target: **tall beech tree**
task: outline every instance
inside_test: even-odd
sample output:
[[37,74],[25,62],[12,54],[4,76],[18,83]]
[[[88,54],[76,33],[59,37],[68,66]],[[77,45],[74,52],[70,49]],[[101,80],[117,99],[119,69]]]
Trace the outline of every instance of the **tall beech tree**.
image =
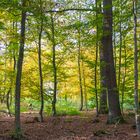
[[79,33],[78,48],[78,76],[79,80],[80,94],[80,111],[84,110],[83,109],[83,90],[82,79],[81,66],[81,44],[80,35],[80,31],[78,31]]
[[[78,30],[78,50],[77,55],[78,53],[78,60],[77,58],[78,62],[77,60],[78,64],[78,74],[79,82],[80,96],[80,111],[84,110],[83,109],[83,98],[84,100],[83,95],[83,91],[82,78],[81,65],[82,67],[81,62],[81,26]],[[81,13],[79,13],[79,22],[81,19]]]
[[[101,42],[102,42],[102,37],[101,37],[103,35],[103,32],[102,32],[102,24],[100,22],[99,23],[97,22],[96,24],[97,24],[96,27],[97,28],[97,42],[99,43],[97,44],[99,46],[99,59],[100,59],[100,107],[99,107],[99,112],[100,114],[106,114],[108,112],[108,109],[107,109],[108,107],[107,107],[107,85],[106,85],[107,83],[106,83],[106,80],[105,77],[106,77],[106,71],[105,71],[105,59],[103,54],[103,46],[101,45]],[[96,0],[96,8],[99,9],[96,11],[96,19],[98,21],[98,20],[101,21],[101,19],[99,18],[99,16],[102,12],[101,12],[102,11],[101,4],[102,2],[98,3],[97,0]],[[100,26],[99,26],[99,23],[100,23]],[[99,40],[99,39],[101,39]]]
[[15,88],[15,137],[19,139],[20,139],[22,135],[21,132],[20,114],[20,102],[21,86],[22,70],[23,61],[24,55],[25,37],[25,32],[26,16],[26,8],[25,10],[26,4],[26,0],[22,0],[22,4],[21,9],[22,7],[21,20],[21,30],[20,37],[19,52],[18,60],[17,65],[16,83]]
[[[96,115],[98,118],[99,111],[99,109],[98,105],[99,107],[98,102],[98,97],[97,84],[98,84],[97,81],[97,71],[98,57],[99,42],[98,39],[99,41],[99,26],[97,21],[96,26],[96,49],[95,53],[96,51],[95,56],[95,66],[94,71],[95,69],[94,76],[94,81],[95,79],[94,84],[95,91],[96,101]],[[98,13],[96,10],[96,19],[98,22]],[[96,8],[97,10],[98,6],[97,0],[96,1]]]
[[112,6],[112,0],[103,0],[103,35],[102,39],[103,55],[105,64],[105,77],[107,85],[108,101],[108,107],[109,111],[108,118],[108,123],[114,123],[121,119],[122,119],[122,114],[121,114],[119,98],[119,93],[117,89],[116,77],[116,73],[115,71],[113,55],[112,34],[112,26],[113,22]]
[[54,85],[53,90],[53,94],[52,109],[52,115],[55,116],[56,114],[56,104],[57,96],[56,98],[57,94],[57,73],[56,58],[56,50],[55,35],[55,30],[54,21],[54,17],[52,13],[51,16],[51,25],[52,39],[52,57],[53,71],[53,81]]
[[82,59],[82,65],[81,63],[82,67],[83,83],[83,89],[84,101],[85,109],[88,110],[87,101],[87,96],[86,83],[85,70],[84,63]]
[[125,88],[126,84],[125,86],[126,82],[126,72],[127,68],[126,63],[126,55],[127,51],[126,53],[126,48],[125,39],[124,41],[124,52],[125,50],[124,55],[124,68],[123,72],[122,85],[122,89],[121,93],[122,91],[121,102],[121,110],[123,114],[124,112],[124,106],[123,108],[124,100],[124,96]]
[[133,1],[133,8],[134,24],[134,94],[135,106],[136,122],[137,133],[140,138],[140,118],[139,109],[138,94],[138,52],[137,37],[137,1],[135,1],[137,0]]
[[121,67],[122,63],[121,65],[122,61],[122,47],[123,43],[122,45],[123,38],[122,31],[122,23],[121,19],[122,15],[122,0],[119,1],[120,5],[120,9],[119,22],[119,35],[120,33],[119,38],[120,42],[119,49],[119,62],[118,75],[118,82],[117,87],[118,85],[118,91],[120,91],[120,86],[121,80],[120,82],[121,78],[121,69],[122,65]]
[[40,32],[39,30],[38,46],[38,61],[39,71],[39,75],[40,89],[40,95],[41,105],[39,115],[40,113],[40,121],[43,122],[43,116],[44,102],[44,96],[43,87],[43,83],[42,68],[42,56],[41,58],[42,52],[41,46],[42,40],[41,42],[42,38],[43,24],[43,16],[42,12],[43,14],[42,9],[42,1],[40,0],[40,26],[39,24],[40,28],[39,26],[40,30],[39,28]]

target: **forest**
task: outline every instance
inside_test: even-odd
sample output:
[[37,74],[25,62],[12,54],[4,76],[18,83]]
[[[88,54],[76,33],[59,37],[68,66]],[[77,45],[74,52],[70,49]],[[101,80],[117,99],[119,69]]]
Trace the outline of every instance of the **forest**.
[[140,25],[140,0],[0,0],[0,140],[122,140],[140,140],[140,110],[139,81]]

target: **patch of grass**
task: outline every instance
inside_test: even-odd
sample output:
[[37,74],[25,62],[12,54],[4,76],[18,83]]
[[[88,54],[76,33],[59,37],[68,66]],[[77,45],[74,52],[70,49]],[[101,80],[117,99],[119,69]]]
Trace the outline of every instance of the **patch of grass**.
[[5,104],[0,104],[0,110],[7,110],[7,108]]
[[61,100],[57,102],[56,107],[57,111],[57,115],[64,116],[64,115],[68,115],[72,116],[75,115],[79,115],[80,113],[78,109],[77,107],[76,109],[76,105],[70,101],[68,100],[69,101]]
[[57,112],[58,117],[59,116],[63,116],[70,115],[70,116],[79,115],[81,113],[77,110],[73,109],[66,110],[64,109],[59,109]]

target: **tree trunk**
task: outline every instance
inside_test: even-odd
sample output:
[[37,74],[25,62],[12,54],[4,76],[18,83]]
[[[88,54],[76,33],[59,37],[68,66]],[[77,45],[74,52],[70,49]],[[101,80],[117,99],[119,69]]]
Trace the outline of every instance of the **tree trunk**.
[[[6,95],[6,103],[8,112],[8,116],[9,114],[11,117],[10,106],[10,96],[12,96],[12,90],[13,82],[13,78],[11,74],[10,76],[10,86],[8,91]],[[10,67],[12,67],[12,58],[10,56]],[[10,51],[10,53],[11,53],[11,52]]]
[[119,28],[120,38],[120,42],[119,55],[119,64],[118,77],[118,91],[120,91],[120,83],[121,73],[121,69],[122,55],[122,23],[121,19],[122,13],[122,4],[121,0],[120,0],[119,4],[120,2],[120,9],[119,22]]
[[[4,92],[3,90],[4,95],[3,93],[2,103],[6,103],[6,95],[7,97],[6,92],[6,87],[7,75],[6,70],[7,62],[7,58],[5,56],[4,65]],[[7,53],[7,47],[5,52]]]
[[[105,77],[106,77],[105,64],[105,59],[103,53],[103,46],[101,45],[99,45],[99,50],[100,64],[100,103],[99,112],[100,114],[104,114],[108,113],[107,100],[107,85]],[[98,34],[102,31],[102,27],[101,29],[99,25],[97,29]],[[101,3],[100,6],[100,11],[99,11],[101,14]],[[100,34],[103,36],[103,33]],[[102,41],[101,39],[100,42]]]
[[42,37],[43,23],[43,19],[41,18],[40,30],[39,33],[38,48],[38,59],[39,73],[40,87],[40,96],[41,100],[40,98],[41,103],[40,112],[39,111],[40,117],[40,121],[43,122],[43,116],[44,102],[44,98],[43,87],[43,83],[42,68],[42,61],[41,57],[42,53],[41,50],[42,52],[41,47],[41,41]]
[[108,119],[108,123],[115,123],[121,120],[122,120],[122,116],[120,108],[119,95],[117,88],[116,79],[116,74],[114,64],[113,53],[112,36],[112,15],[112,0],[103,0],[103,5],[104,9],[103,14],[103,35],[102,40],[103,52],[103,56],[105,60],[105,77],[107,85],[108,98],[109,112]]
[[116,54],[117,54],[116,45],[116,40],[115,27],[115,22],[113,26],[114,27],[113,32],[113,42],[114,54],[113,52],[114,56],[114,66],[116,70],[117,57]]
[[98,54],[98,35],[97,33],[96,47],[95,61],[95,69],[94,82],[95,86],[94,84],[95,91],[96,101],[96,115],[98,118],[99,113],[98,109],[99,111],[98,106],[98,98],[97,85],[97,68]]
[[[78,56],[77,61],[78,59],[77,63],[78,61],[78,76],[79,82],[80,96],[80,109],[78,110],[82,111],[83,109],[83,103],[84,99],[83,94],[83,89],[82,80],[82,76],[81,67],[82,69],[81,62],[81,27],[79,27],[78,30]],[[81,20],[81,12],[79,12],[79,23]],[[80,4],[78,0],[79,5],[80,7]]]
[[79,29],[78,34],[79,35],[78,42],[78,74],[79,80],[80,94],[80,100],[81,98],[80,103],[80,111],[84,110],[83,109],[83,93],[82,80],[81,67],[81,34]]
[[124,46],[125,56],[124,60],[125,58],[124,65],[124,71],[123,76],[122,89],[122,99],[121,104],[122,114],[124,110],[124,108],[123,110],[124,98],[124,94],[125,88],[126,74],[126,49],[125,40],[124,42]]
[[[96,49],[95,54],[96,52],[95,57],[95,71],[94,69],[95,73],[94,78],[94,82],[95,86],[94,84],[95,91],[96,101],[96,115],[98,118],[99,112],[98,101],[98,97],[97,84],[97,66],[98,58],[98,54],[99,40],[98,42],[99,38],[99,31],[98,22],[96,24],[96,32],[97,30],[96,35]],[[96,10],[96,21],[98,21],[98,12]],[[96,1],[96,8],[97,10],[98,6],[97,0]]]
[[86,110],[88,110],[87,101],[87,97],[86,84],[85,71],[84,62],[82,60],[82,68],[83,82],[83,88],[84,102]]
[[100,105],[99,112],[100,114],[104,114],[108,113],[107,100],[107,85],[105,77],[106,77],[105,65],[104,62],[105,64],[105,59],[103,55],[103,47],[102,46],[98,47],[101,49],[99,50],[100,56]]
[[135,1],[133,1],[133,7],[134,23],[134,82],[135,80],[134,85],[134,94],[135,106],[136,122],[137,134],[140,138],[140,117],[139,110],[138,95],[138,55],[137,40],[137,2]]
[[11,87],[10,87],[7,93],[6,99],[6,103],[8,112],[8,116],[9,114],[11,117],[10,107],[10,99]]
[[[25,9],[22,9],[21,22],[21,27],[20,42],[19,54],[18,58],[17,67],[16,82],[15,89],[15,137],[18,139],[20,139],[22,135],[21,132],[20,114],[20,101],[21,85],[22,69],[24,55],[24,51],[25,37],[25,29],[26,17],[26,13]],[[22,8],[24,8],[26,3],[26,0],[23,0],[22,3]]]
[[56,102],[57,98],[56,100],[57,90],[57,74],[56,59],[56,52],[55,45],[56,47],[55,41],[55,37],[54,26],[54,22],[53,15],[51,15],[51,19],[52,29],[51,27],[52,33],[52,38],[53,48],[52,46],[53,57],[52,61],[53,65],[53,76],[54,80],[53,78],[54,82],[53,80],[54,84],[54,91],[53,95],[52,108],[52,115],[55,116],[56,114]]

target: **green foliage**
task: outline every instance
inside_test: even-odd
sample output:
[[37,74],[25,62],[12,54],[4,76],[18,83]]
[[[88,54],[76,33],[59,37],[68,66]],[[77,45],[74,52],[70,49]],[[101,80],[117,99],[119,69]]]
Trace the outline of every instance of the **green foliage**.
[[96,107],[96,101],[94,97],[90,97],[92,98],[89,98],[88,104],[88,108],[93,109]]
[[59,116],[64,115],[79,115],[80,113],[78,110],[78,109],[74,103],[70,100],[66,101],[63,99],[59,100],[58,101],[56,107],[57,111],[57,115],[61,115]]
[[4,23],[2,22],[0,22],[0,30],[6,29],[5,28]]
[[[57,113],[58,117],[60,114],[60,116],[67,115],[78,115],[81,113],[78,110],[78,108],[76,104],[70,100],[66,101],[63,99],[58,99],[58,101],[56,105]],[[40,102],[39,100],[35,100],[31,98],[26,98],[23,100],[22,98],[21,105],[21,112],[28,112],[32,111],[39,112],[40,106]],[[45,101],[44,107],[45,107],[44,109],[45,115],[50,116],[52,115],[52,109],[51,102]],[[3,109],[6,110],[6,107],[3,103],[3,106],[0,106],[1,107],[0,109],[3,110]],[[14,106],[11,106],[11,111],[14,115]]]
[[125,110],[134,110],[134,99],[126,96],[124,102],[124,104],[123,105]]

